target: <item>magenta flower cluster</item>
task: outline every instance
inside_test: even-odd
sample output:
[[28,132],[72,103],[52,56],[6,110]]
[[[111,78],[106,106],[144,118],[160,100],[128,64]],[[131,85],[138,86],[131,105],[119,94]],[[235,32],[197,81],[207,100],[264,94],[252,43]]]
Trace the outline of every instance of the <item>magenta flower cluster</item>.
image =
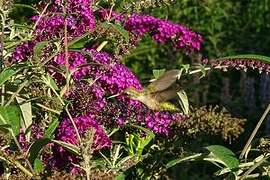
[[119,14],[115,12],[106,9],[104,10],[100,10],[99,13],[100,16],[103,20],[112,19],[116,22],[121,22],[126,30],[132,33],[138,37],[148,34],[156,41],[163,44],[168,43],[172,43],[175,48],[184,48],[188,51],[196,50],[200,50],[203,39],[200,35],[192,31],[188,28],[182,25],[178,24],[151,16],[147,15],[143,15],[134,13],[126,18],[123,14]]
[[[101,149],[105,147],[110,147],[111,145],[111,141],[106,134],[103,128],[95,119],[95,115],[89,114],[85,115],[82,115],[77,117],[73,119],[79,132],[81,136],[85,136],[84,135],[88,130],[93,129],[93,132],[95,132],[93,142],[94,144],[92,148],[95,150],[97,150]],[[65,142],[73,144],[78,144],[78,143],[74,127],[73,127],[69,118],[66,118],[62,120],[61,125],[58,129],[57,132],[57,138]]]
[[[94,129],[93,149],[98,150],[111,147],[112,142],[106,134],[105,127],[109,129],[115,126],[121,126],[127,123],[134,123],[148,128],[161,135],[169,135],[171,131],[171,123],[185,118],[182,114],[167,112],[155,112],[150,109],[139,101],[131,100],[123,91],[128,88],[134,88],[138,90],[142,90],[142,86],[140,82],[128,67],[122,64],[118,59],[106,52],[99,52],[93,47],[86,46],[80,51],[61,52],[47,63],[47,70],[56,80],[59,85],[65,84],[66,79],[62,72],[55,70],[64,67],[72,74],[74,82],[69,90],[65,95],[66,99],[71,102],[70,109],[73,119],[80,135],[84,136],[87,131]],[[55,39],[59,39],[63,43],[65,31],[64,30],[66,24],[68,37],[69,41],[90,31],[93,31],[95,27],[95,19],[90,0],[67,0],[67,6],[60,0],[55,0],[53,3],[42,16],[36,16],[32,18],[37,24],[35,31],[33,41],[26,42],[18,46],[14,51],[12,57],[15,62],[25,61],[32,58],[35,44],[42,41],[49,41]],[[162,43],[172,43],[175,48],[184,48],[189,51],[194,50],[200,50],[202,41],[202,37],[184,26],[150,16],[145,15],[133,14],[125,19],[126,15],[119,15],[112,11],[108,17],[107,11],[101,12],[102,18],[115,17],[115,21],[122,23],[125,29],[139,38],[146,33],[150,34],[155,41]],[[78,144],[77,135],[69,117],[64,113],[61,122],[56,132],[56,138],[65,142],[74,144]],[[57,147],[54,151],[55,161],[65,157],[59,156],[67,153],[63,148]],[[70,156],[67,161],[74,162],[74,157]],[[114,95],[118,95],[113,98],[107,98]],[[67,16],[62,15],[66,12]]]
[[[68,0],[65,7],[65,1],[56,0],[53,5],[49,7],[46,14],[42,16],[35,16],[31,19],[38,24],[35,30],[35,36],[37,40],[42,41],[48,39],[63,38],[65,24],[67,25],[68,37],[72,38],[80,36],[86,32],[94,30],[95,24],[95,20],[94,16],[93,11],[90,7],[91,3],[91,0]],[[63,14],[65,12],[69,15],[66,19]]]

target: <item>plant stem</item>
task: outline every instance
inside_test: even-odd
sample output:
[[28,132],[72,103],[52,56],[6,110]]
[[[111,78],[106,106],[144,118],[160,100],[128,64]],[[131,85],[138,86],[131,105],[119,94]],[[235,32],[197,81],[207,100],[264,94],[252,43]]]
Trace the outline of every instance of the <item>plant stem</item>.
[[[24,154],[22,149],[16,137],[13,133],[14,132],[11,132],[13,139],[21,154]],[[34,173],[34,169],[33,169],[31,164],[27,158],[25,160],[31,172]]]
[[34,25],[32,30],[30,34],[29,33],[29,37],[31,37],[33,35],[34,31],[36,28],[42,17],[45,13],[48,7],[51,3],[47,3],[47,4],[42,11],[38,18],[38,19]]
[[264,156],[264,158],[257,163],[255,164],[242,175],[239,179],[240,180],[246,179],[244,178],[247,176],[258,167],[266,160],[270,157],[270,156],[269,152],[268,154]]
[[7,162],[14,165],[15,166],[27,175],[27,176],[32,177],[33,177],[33,174],[29,171],[22,165],[17,161],[12,159],[12,158],[5,154],[6,153],[0,152],[0,155],[4,157],[4,160],[5,158]]
[[270,105],[269,103],[266,109],[260,119],[252,133],[249,138],[239,157],[241,159],[243,158],[247,151],[252,141],[260,127],[262,123],[266,117],[270,110]]
[[[1,73],[4,67],[4,62],[3,64],[4,60],[4,34],[5,22],[5,18],[3,10],[1,13],[1,21],[2,19],[1,28],[0,44],[1,49],[0,50],[0,71]],[[5,95],[4,97],[5,91],[5,85],[3,84],[1,88],[1,105],[4,106],[5,100]]]
[[65,108],[66,113],[67,113],[72,124],[75,130],[75,132],[78,138],[79,144],[80,146],[82,142],[82,141],[77,127],[74,120],[71,115],[69,111],[67,105]]
[[[63,5],[63,11],[65,15],[64,33],[64,43],[65,59],[66,75],[67,77],[70,74],[69,69],[69,60],[68,45],[68,38],[67,23],[67,16],[66,7],[68,4],[68,3],[67,1],[64,7]],[[66,82],[67,92],[69,88],[69,78],[66,78]]]
[[24,81],[16,91],[17,92],[13,93],[9,100],[5,105],[6,106],[10,105],[18,94],[19,94],[22,89],[28,84],[28,80]]

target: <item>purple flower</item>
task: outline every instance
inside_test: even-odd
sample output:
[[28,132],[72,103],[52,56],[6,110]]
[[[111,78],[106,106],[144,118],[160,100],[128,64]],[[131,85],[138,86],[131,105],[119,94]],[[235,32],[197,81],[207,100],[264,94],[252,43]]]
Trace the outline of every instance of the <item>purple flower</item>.
[[12,61],[15,62],[19,62],[27,60],[32,53],[35,43],[36,42],[27,41],[29,42],[25,42],[15,48],[14,52],[12,54]]
[[153,39],[158,42],[163,44],[168,43],[172,43],[175,48],[184,48],[188,51],[197,50],[201,50],[201,45],[203,41],[202,37],[198,34],[192,31],[188,28],[182,25],[178,24],[165,20],[161,19],[148,15],[143,15],[134,13],[126,18],[123,14],[116,13],[107,9],[103,9],[98,12],[101,20],[107,20],[108,18],[113,19],[117,22],[123,24],[125,29],[130,32],[139,37],[143,36],[147,33],[150,34]]
[[240,70],[240,69],[245,71],[249,68],[258,70],[261,74],[261,72],[266,72],[266,74],[270,73],[270,64],[265,63],[261,61],[258,61],[250,59],[249,60],[245,59],[226,59],[228,60],[224,60],[216,61],[212,62],[212,66],[214,67],[225,66],[224,69],[225,71],[228,68],[234,68],[238,70]]
[[56,38],[60,38],[64,36],[65,21],[67,21],[67,25],[68,37],[73,38],[82,35],[88,31],[92,31],[95,26],[95,20],[94,16],[93,11],[90,7],[91,1],[83,0],[85,1],[79,0],[70,0],[67,2],[66,13],[68,14],[66,20],[65,19],[64,15],[61,14],[65,12],[62,6],[63,2],[57,0],[47,11],[42,17],[38,16],[34,16],[31,20],[35,21],[39,20],[36,28],[34,32],[37,40],[42,41],[51,39]]
[[71,101],[72,103],[71,107],[72,107],[71,113],[75,115],[73,116],[78,116],[78,115],[90,113],[94,114],[98,114],[106,105],[105,93],[104,89],[96,84],[92,84],[92,85],[86,83],[78,82],[79,83],[75,83],[71,90],[66,94],[67,99]]
[[142,87],[139,81],[131,71],[125,66],[121,64],[116,64],[112,66],[109,71],[106,72],[98,81],[99,83],[103,85],[104,89],[111,93],[111,94],[115,94],[120,93],[124,90],[131,87],[135,88],[139,90],[143,88]]
[[147,15],[141,15],[134,13],[127,20],[124,25],[126,30],[127,30],[139,36],[141,36],[145,34],[145,33],[149,33],[155,41],[165,44],[166,43],[172,42],[173,46],[176,48],[185,48],[190,51],[191,50],[200,50],[202,41],[203,41],[201,36],[200,35],[193,32],[185,26],[173,23],[169,21],[157,18]]
[[[83,136],[85,135],[86,131],[91,130],[91,128],[93,128],[95,133],[94,136],[93,143],[93,147],[91,147],[95,150],[97,150],[105,148],[110,148],[112,144],[111,145],[111,141],[104,131],[102,126],[95,120],[95,116],[91,114],[87,114],[89,115],[84,115],[77,117],[74,118],[74,121],[78,130],[80,135]],[[76,144],[78,143],[77,138],[77,136],[71,122],[69,118],[64,118],[61,122],[57,130],[56,137],[58,139],[72,144]]]

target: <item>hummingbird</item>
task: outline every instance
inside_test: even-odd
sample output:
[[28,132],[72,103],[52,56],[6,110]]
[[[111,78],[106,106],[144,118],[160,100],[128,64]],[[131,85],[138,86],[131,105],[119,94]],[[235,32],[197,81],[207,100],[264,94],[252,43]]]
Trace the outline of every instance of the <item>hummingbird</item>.
[[176,80],[180,78],[182,72],[183,71],[174,69],[175,70],[171,70],[167,71],[148,85],[144,90],[140,91],[139,91],[134,88],[129,88],[125,90],[125,93],[128,94],[131,99],[139,101],[146,105],[149,109],[151,109],[155,111],[177,111],[179,110],[176,106],[169,102],[167,101],[177,96],[177,90],[174,88],[169,88]]

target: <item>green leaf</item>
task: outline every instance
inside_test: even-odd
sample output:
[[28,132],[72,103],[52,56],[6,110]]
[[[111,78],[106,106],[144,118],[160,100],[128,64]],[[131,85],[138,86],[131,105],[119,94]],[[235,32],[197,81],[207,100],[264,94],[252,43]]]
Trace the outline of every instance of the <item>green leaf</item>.
[[29,151],[29,160],[32,165],[36,159],[41,151],[51,140],[47,138],[43,139],[39,139],[37,140],[30,146]]
[[68,48],[71,49],[80,49],[84,47],[85,45],[89,40],[89,38],[87,37],[89,34],[88,32],[86,33],[81,36],[74,39],[68,43]]
[[48,73],[45,78],[45,76],[42,77],[44,82],[51,88],[52,88],[57,91],[60,90],[53,78],[52,78]]
[[211,152],[210,157],[214,157],[215,159],[220,160],[217,162],[220,162],[230,169],[234,169],[238,167],[239,165],[239,160],[236,158],[234,153],[229,149],[223,146],[217,145],[213,145],[205,147],[207,150]]
[[103,41],[98,47],[96,50],[98,51],[96,52],[100,52],[108,43],[108,41]]
[[270,57],[261,55],[251,54],[241,54],[243,55],[238,55],[228,56],[216,59],[217,61],[224,60],[232,60],[236,59],[247,60],[253,60],[262,61],[260,62],[268,63],[269,65],[270,61]]
[[0,125],[9,125],[11,126],[9,130],[11,130],[12,135],[15,136],[19,134],[20,126],[20,120],[21,116],[20,115],[20,111],[19,107],[12,105],[10,106],[5,106],[7,107],[1,106],[0,107]]
[[36,171],[36,174],[40,174],[43,170],[44,168],[43,164],[41,160],[37,158],[37,159],[34,160],[34,167],[33,165],[34,169],[35,173]]
[[46,131],[45,132],[44,137],[47,138],[52,138],[53,134],[57,127],[58,127],[59,123],[58,119],[55,119],[50,125]]
[[125,126],[130,127],[131,127],[139,129],[143,131],[149,135],[150,135],[152,139],[153,137],[154,139],[155,135],[152,131],[148,129],[137,125],[132,124],[128,124]]
[[199,66],[202,73],[203,74],[199,77],[202,78],[206,76],[206,73],[205,66],[200,64]]
[[185,73],[189,73],[188,72],[190,68],[190,64],[185,64],[181,65],[185,72]]
[[113,27],[124,37],[126,42],[130,41],[129,40],[129,35],[128,31],[125,30],[121,24],[112,24]]
[[43,41],[38,43],[34,46],[33,51],[33,55],[35,60],[39,60],[40,56],[41,58],[42,49],[52,41]]
[[120,173],[120,174],[116,176],[114,180],[125,180],[126,176],[124,173]]
[[68,143],[61,141],[56,140],[52,140],[53,142],[61,146],[70,152],[77,155],[80,155],[80,148],[78,146]]
[[177,94],[179,98],[179,102],[182,109],[185,115],[188,115],[189,113],[189,103],[187,95],[185,91],[184,90],[180,90],[182,91],[177,92]]
[[5,69],[1,72],[0,77],[0,86],[1,86],[14,75],[18,72],[13,70],[13,69],[8,68],[6,69]]
[[193,161],[202,157],[203,155],[200,153],[196,154],[195,154],[185,157],[179,158],[169,161],[166,165],[166,167],[167,169],[172,167],[182,162],[191,161]]
[[2,132],[7,134],[7,132],[8,134],[11,128],[11,125],[3,124],[4,125],[0,125],[0,131],[2,131]]
[[166,69],[154,69],[153,72],[154,78],[157,79],[160,77],[165,73]]
[[[24,132],[26,132],[27,129],[31,126],[32,122],[32,109],[31,102],[23,103],[25,100],[26,99],[16,96],[16,99],[19,105],[23,119],[23,121],[21,123],[21,127],[22,127]],[[31,140],[29,139],[30,137],[30,133],[27,139],[29,140],[27,141]]]

